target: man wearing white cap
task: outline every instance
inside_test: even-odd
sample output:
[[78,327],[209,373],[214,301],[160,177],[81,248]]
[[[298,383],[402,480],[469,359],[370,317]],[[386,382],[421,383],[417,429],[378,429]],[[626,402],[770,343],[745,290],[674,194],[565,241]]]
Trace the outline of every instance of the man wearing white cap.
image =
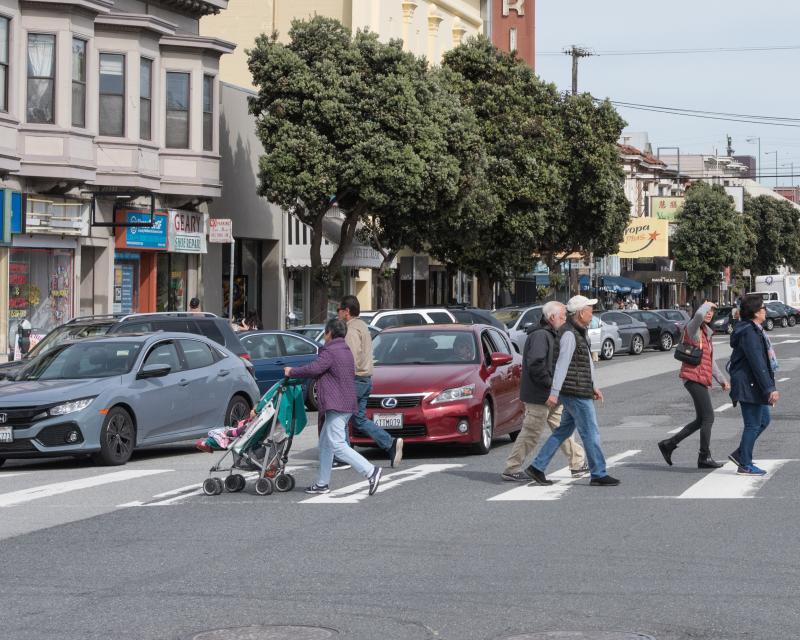
[[603,393],[595,386],[593,365],[587,331],[593,315],[592,307],[598,300],[579,295],[571,298],[566,306],[569,315],[566,322],[559,331],[558,354],[550,396],[546,402],[547,406],[553,408],[560,402],[564,405],[561,425],[554,430],[530,466],[524,470],[538,485],[551,485],[544,472],[555,453],[564,441],[577,429],[582,439],[589,465],[592,486],[613,486],[619,484],[619,480],[608,475],[604,456],[600,444],[599,432],[593,400],[603,400]]

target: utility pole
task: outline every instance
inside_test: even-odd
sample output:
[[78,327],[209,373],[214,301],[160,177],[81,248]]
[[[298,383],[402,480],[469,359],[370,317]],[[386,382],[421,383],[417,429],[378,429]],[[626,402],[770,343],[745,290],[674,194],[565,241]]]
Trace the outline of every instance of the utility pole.
[[577,95],[578,91],[578,62],[580,58],[589,57],[594,55],[590,50],[573,45],[568,49],[564,50],[565,54],[572,57],[572,95]]

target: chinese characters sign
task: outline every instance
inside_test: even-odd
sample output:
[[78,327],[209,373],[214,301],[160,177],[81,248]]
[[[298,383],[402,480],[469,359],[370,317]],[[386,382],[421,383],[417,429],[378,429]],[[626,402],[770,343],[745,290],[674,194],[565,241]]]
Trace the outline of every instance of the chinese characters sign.
[[651,217],[663,220],[667,220],[672,222],[676,221],[676,216],[683,208],[685,197],[671,197],[655,196],[650,198],[650,213]]

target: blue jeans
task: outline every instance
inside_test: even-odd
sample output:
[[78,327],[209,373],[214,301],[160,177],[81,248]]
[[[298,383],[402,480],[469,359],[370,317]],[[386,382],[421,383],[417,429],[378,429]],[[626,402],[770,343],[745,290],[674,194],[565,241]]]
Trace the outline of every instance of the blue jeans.
[[600,445],[599,432],[594,404],[592,399],[563,395],[559,398],[563,406],[563,412],[560,425],[552,433],[539,452],[531,465],[537,469],[544,472],[556,452],[564,441],[572,435],[577,427],[584,447],[592,478],[599,478],[607,475],[605,459]]
[[733,454],[739,461],[742,466],[748,466],[752,464],[753,450],[756,441],[767,427],[770,423],[771,418],[769,405],[744,402],[740,402],[744,426],[740,443],[738,450]]
[[357,472],[366,477],[370,476],[374,469],[373,465],[349,446],[345,438],[345,432],[348,421],[352,414],[329,410],[325,414],[325,420],[320,437],[319,448],[319,454],[320,468],[317,483],[319,485],[329,485],[334,455],[337,460],[350,464]]
[[355,427],[372,439],[383,450],[389,451],[393,443],[394,438],[386,431],[378,426],[371,420],[367,419],[365,413],[368,399],[372,389],[372,381],[371,377],[363,377],[355,376],[355,385],[358,407],[357,413],[353,415],[352,421]]

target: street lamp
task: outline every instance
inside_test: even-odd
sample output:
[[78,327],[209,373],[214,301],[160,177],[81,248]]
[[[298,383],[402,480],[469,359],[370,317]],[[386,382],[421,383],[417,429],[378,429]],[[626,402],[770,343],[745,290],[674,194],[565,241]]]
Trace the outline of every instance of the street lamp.
[[750,137],[745,140],[749,143],[753,143],[758,142],[758,156],[756,173],[757,177],[760,176],[761,162],[761,137]]
[[778,153],[780,153],[776,150],[777,151],[772,151],[764,152],[764,155],[768,155],[773,154],[775,155],[775,185],[777,188],[778,184]]

